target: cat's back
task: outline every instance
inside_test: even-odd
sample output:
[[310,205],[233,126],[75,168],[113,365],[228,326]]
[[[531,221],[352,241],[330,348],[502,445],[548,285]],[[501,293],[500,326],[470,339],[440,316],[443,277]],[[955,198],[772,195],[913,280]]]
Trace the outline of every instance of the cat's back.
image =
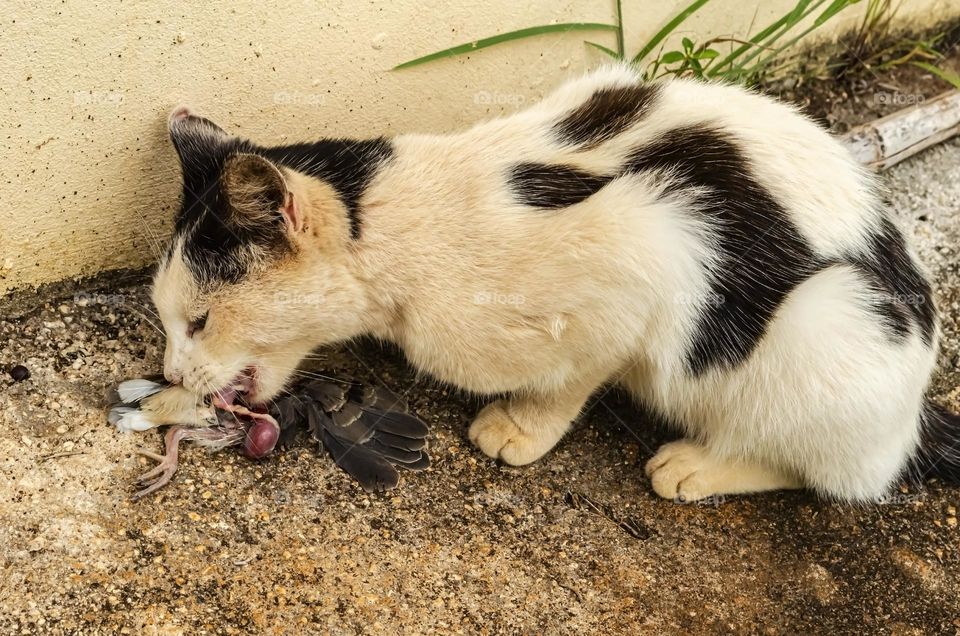
[[751,196],[752,192],[736,187],[747,180],[770,196],[820,253],[833,257],[864,243],[878,222],[880,206],[873,180],[826,131],[791,106],[757,92],[728,84],[687,79],[646,82],[630,66],[609,66],[566,82],[537,104],[513,114],[480,123],[464,131],[445,135],[404,134],[393,140],[396,151],[392,167],[384,171],[385,187],[393,204],[403,203],[435,214],[438,223],[458,209],[486,210],[504,224],[524,223],[523,209],[558,210],[581,204],[611,184],[639,174],[660,176],[660,184],[679,174],[689,176],[683,186],[703,185],[727,196]]

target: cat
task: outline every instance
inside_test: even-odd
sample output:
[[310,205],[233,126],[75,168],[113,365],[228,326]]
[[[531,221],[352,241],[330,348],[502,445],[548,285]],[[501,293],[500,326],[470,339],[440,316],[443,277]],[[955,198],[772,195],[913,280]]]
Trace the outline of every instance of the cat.
[[268,148],[234,136],[184,106],[171,113],[168,130],[182,166],[183,196],[169,248],[158,267],[151,293],[167,336],[163,373],[178,386],[158,395],[119,426],[139,430],[171,422],[204,424],[210,415],[196,396],[240,392],[250,404],[266,403],[283,389],[302,360],[316,347],[366,334],[398,345],[415,368],[469,392],[506,395],[481,408],[467,436],[484,454],[516,466],[536,461],[555,446],[599,387],[616,382],[681,429],[684,438],[663,445],[645,465],[655,493],[679,501],[776,489],[809,488],[830,499],[851,502],[875,501],[906,476],[960,480],[960,420],[924,397],[937,356],[939,327],[930,284],[884,201],[880,185],[829,134],[788,105],[736,86],[682,79],[649,84],[628,67],[612,66],[572,79],[531,108],[448,135],[410,134],[361,141],[338,139]]

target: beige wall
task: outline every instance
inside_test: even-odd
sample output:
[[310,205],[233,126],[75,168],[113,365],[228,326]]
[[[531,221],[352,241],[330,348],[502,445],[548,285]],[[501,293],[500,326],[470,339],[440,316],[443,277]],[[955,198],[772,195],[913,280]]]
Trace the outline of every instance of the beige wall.
[[[177,167],[164,128],[166,114],[176,103],[187,102],[228,129],[268,143],[327,135],[366,136],[416,130],[449,130],[535,100],[568,76],[600,62],[601,56],[581,44],[585,36],[613,46],[612,33],[547,36],[409,70],[389,72],[390,66],[420,54],[502,31],[553,21],[613,21],[613,0],[358,1],[316,1],[193,3],[70,0],[38,3],[5,0],[0,33],[0,144],[0,293],[111,269],[143,267],[152,261],[156,243],[164,238],[177,197]],[[715,0],[682,27],[694,35],[743,34],[751,24],[766,24],[796,1]],[[624,0],[626,39],[632,51],[689,0]],[[928,24],[960,13],[960,0],[903,0],[904,12]],[[850,27],[855,16],[833,24],[833,28]]]

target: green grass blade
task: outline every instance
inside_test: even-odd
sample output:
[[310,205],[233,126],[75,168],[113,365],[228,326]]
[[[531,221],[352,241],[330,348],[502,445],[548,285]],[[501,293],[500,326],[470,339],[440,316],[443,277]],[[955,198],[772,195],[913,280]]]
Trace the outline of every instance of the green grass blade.
[[814,23],[814,27],[819,27],[839,12],[851,5],[859,2],[861,0],[834,0],[831,4],[821,15],[817,17]]
[[[828,8],[815,20],[813,24],[805,29],[799,34],[777,49],[766,61],[762,63],[764,66],[776,56],[780,55],[784,51],[797,43],[807,35],[821,26],[828,20],[844,9],[860,1],[861,0],[834,0]],[[819,6],[819,2],[801,17],[805,17]]]
[[617,20],[616,22],[617,26],[617,48],[618,54],[616,59],[622,59],[626,56],[624,38],[622,11],[622,0],[616,0]]
[[960,89],[960,76],[952,73],[946,70],[925,62],[921,62],[913,61],[911,64],[927,71],[950,84],[955,88]]
[[631,61],[635,64],[639,64],[658,45],[684,21],[710,0],[696,0],[688,6],[665,25],[641,50]]
[[714,65],[707,74],[711,77],[716,76],[719,72],[752,47],[760,43],[789,22],[795,22],[802,15],[804,10],[811,0],[800,0],[792,11],[785,14],[780,18],[750,38],[749,39],[749,44],[744,44],[740,46]]
[[432,53],[397,65],[391,70],[397,70],[423,64],[434,60],[456,56],[492,46],[505,42],[552,33],[564,33],[572,31],[605,30],[618,30],[616,25],[600,23],[564,23],[536,26],[508,32],[470,42]]
[[585,41],[585,45],[586,44],[600,51],[614,59],[618,60],[622,60],[622,56],[615,51],[609,48],[594,42],[590,41]]
[[[803,11],[799,14],[795,11],[791,11],[791,19],[783,25],[779,31],[769,37],[763,44],[768,48],[787,33],[792,30],[794,26],[810,15],[827,1],[825,0],[815,0],[811,5],[805,6]],[[814,24],[808,27],[785,44],[774,50],[767,56],[758,61],[756,65],[758,69],[766,67],[778,55],[818,27]],[[748,70],[745,66],[764,53],[764,49],[758,49],[750,53],[736,65],[736,73],[741,74]]]

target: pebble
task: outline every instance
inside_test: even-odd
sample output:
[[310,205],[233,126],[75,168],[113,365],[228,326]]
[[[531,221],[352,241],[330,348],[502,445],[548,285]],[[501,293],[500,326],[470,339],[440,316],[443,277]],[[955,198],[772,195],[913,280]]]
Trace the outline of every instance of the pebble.
[[31,374],[27,367],[18,364],[10,369],[9,374],[14,381],[19,382],[24,381],[30,378]]

